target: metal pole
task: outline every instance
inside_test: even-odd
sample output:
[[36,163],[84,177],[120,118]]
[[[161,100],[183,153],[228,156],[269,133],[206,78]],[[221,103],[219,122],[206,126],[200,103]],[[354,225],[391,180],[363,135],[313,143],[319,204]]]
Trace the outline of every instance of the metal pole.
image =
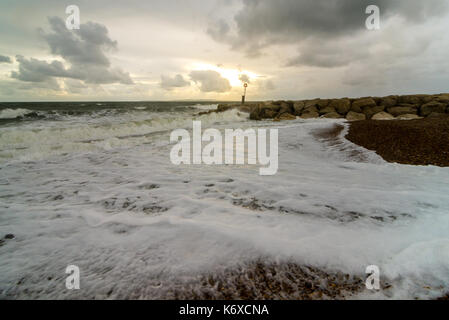
[[246,92],[248,84],[246,83],[244,83],[244,93],[242,97],[242,105],[246,104],[245,103],[246,96]]

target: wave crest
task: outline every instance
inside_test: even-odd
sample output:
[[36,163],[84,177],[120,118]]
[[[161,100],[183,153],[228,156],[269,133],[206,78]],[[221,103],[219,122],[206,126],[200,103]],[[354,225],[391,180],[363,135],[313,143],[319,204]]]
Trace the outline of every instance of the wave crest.
[[7,108],[7,109],[0,110],[0,119],[15,119],[21,117],[22,117],[33,112],[32,110],[22,108],[14,109]]

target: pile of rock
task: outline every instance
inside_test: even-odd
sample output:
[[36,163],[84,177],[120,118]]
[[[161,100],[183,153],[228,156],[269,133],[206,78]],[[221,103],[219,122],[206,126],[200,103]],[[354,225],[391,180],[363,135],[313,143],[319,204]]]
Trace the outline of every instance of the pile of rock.
[[[439,117],[449,113],[449,94],[439,94],[435,95],[413,95],[378,97],[369,97],[354,99],[347,98],[337,99],[319,99],[296,101],[274,101],[249,104],[243,107],[247,110],[241,110],[250,112],[250,119],[255,120],[273,119],[278,121],[285,120],[292,120],[298,117],[303,119],[316,118],[330,118],[335,119],[344,118],[350,121],[364,120],[417,119],[427,117]],[[224,111],[230,108],[238,107],[241,108],[244,106],[231,105],[219,105],[218,110]]]

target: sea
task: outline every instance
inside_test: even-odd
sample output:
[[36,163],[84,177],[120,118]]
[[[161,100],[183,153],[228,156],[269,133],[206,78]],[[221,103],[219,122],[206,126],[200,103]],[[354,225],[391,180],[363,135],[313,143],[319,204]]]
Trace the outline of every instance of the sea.
[[[235,109],[220,113],[203,113],[217,108],[217,102],[190,101],[186,102],[74,102],[0,103],[0,254],[0,299],[164,299],[174,290],[201,290],[201,279],[206,274],[219,274],[226,270],[241,270],[257,261],[289,263],[357,276],[366,279],[367,266],[378,265],[381,282],[390,284],[385,290],[362,290],[350,298],[357,299],[434,299],[449,292],[449,169],[431,166],[412,166],[386,162],[374,152],[357,146],[345,139],[349,124],[343,120],[317,119],[285,121],[250,121],[248,114]],[[258,165],[175,165],[170,160],[172,131],[178,129],[191,130],[193,121],[201,121],[202,128],[231,129],[265,128],[279,130],[279,169],[274,176],[260,176]],[[80,290],[67,290],[66,267],[76,265],[80,271]],[[340,125],[343,129],[335,136],[326,133]]]

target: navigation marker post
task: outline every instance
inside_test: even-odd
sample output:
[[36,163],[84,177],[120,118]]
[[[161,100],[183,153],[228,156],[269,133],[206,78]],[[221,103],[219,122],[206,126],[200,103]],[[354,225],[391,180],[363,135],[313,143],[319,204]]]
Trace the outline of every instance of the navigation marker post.
[[249,84],[245,82],[244,85],[244,92],[242,98],[242,105],[246,104],[245,103],[246,96],[246,92],[248,85]]

